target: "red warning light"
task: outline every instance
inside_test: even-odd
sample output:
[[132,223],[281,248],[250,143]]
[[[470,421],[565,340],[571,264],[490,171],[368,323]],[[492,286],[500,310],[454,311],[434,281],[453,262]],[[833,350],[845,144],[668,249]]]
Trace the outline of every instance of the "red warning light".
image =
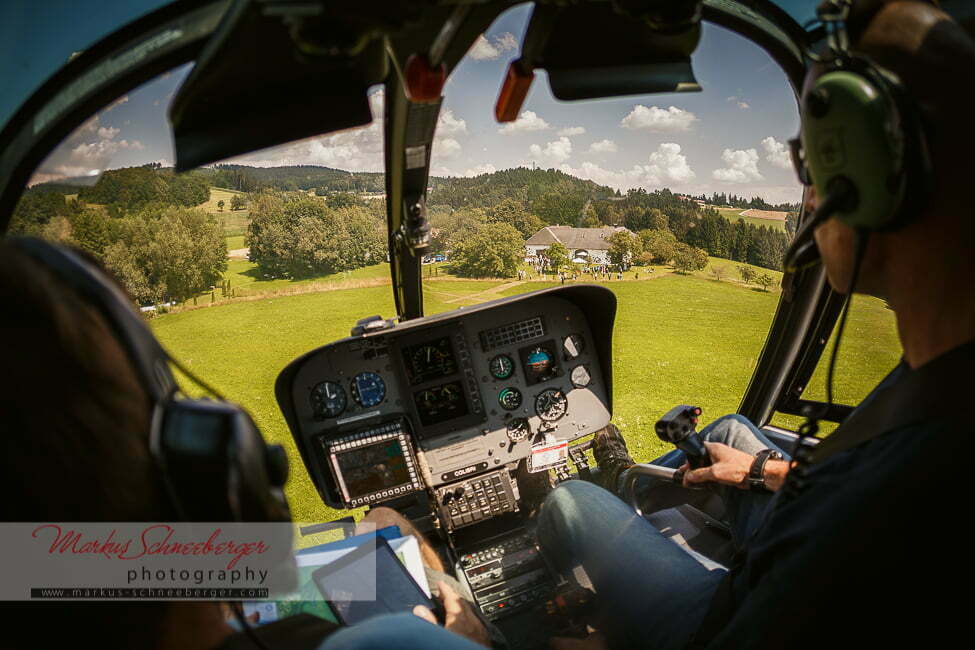
[[404,71],[405,83],[405,92],[410,101],[416,103],[433,103],[440,99],[447,75],[445,64],[441,63],[437,67],[432,67],[427,57],[422,54],[413,54],[407,60]]

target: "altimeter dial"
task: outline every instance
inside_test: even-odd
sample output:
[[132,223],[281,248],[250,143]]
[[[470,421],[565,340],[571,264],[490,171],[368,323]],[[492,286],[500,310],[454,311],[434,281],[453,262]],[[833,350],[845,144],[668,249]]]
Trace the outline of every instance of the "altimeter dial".
[[555,421],[563,417],[567,411],[567,399],[564,393],[558,389],[551,388],[544,391],[537,396],[535,400],[535,409],[538,416],[544,421],[550,422]]
[[507,426],[507,436],[511,442],[519,442],[528,438],[531,432],[529,422],[524,418],[515,418],[510,421]]

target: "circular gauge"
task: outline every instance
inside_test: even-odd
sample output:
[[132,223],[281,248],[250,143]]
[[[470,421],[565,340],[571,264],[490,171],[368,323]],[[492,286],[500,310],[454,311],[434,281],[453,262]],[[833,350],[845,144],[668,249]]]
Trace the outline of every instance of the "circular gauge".
[[411,380],[415,383],[420,383],[428,379],[451,374],[455,371],[455,364],[450,349],[450,342],[448,338],[444,338],[436,343],[419,346],[409,354]]
[[507,426],[507,436],[511,442],[518,442],[527,439],[531,433],[530,426],[527,420],[523,418],[515,418],[510,421]]
[[536,397],[535,402],[535,410],[539,417],[544,421],[550,422],[555,421],[564,416],[567,410],[567,399],[564,393],[558,389],[551,388],[545,390]]
[[447,403],[456,403],[460,397],[460,389],[457,383],[448,383],[440,388],[440,398]]
[[591,376],[585,365],[579,365],[574,368],[570,374],[570,378],[573,385],[580,388],[588,386],[591,381]]
[[563,349],[567,359],[573,359],[579,356],[584,350],[584,340],[579,334],[571,334],[564,339],[563,344]]
[[347,403],[347,396],[345,391],[340,384],[329,381],[324,381],[315,386],[311,393],[311,402],[315,417],[319,419],[335,417],[339,415],[345,410]]
[[553,359],[549,352],[545,349],[541,347],[536,347],[530,351],[525,359],[526,363],[533,375],[538,376],[545,375],[553,365]]
[[500,354],[490,360],[489,369],[492,376],[497,379],[507,379],[514,373],[514,362],[508,355]]
[[377,373],[371,372],[364,372],[355,376],[352,381],[352,389],[353,397],[358,404],[366,408],[376,406],[384,400],[386,393],[386,386],[384,381]]
[[500,392],[498,398],[499,403],[505,410],[514,410],[520,407],[522,403],[522,395],[520,391],[515,388],[507,387]]

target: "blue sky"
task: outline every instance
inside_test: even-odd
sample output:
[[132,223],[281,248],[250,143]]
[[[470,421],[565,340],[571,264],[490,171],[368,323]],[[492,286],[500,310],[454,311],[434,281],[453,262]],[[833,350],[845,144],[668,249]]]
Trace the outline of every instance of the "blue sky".
[[[760,48],[722,28],[705,24],[700,46],[692,58],[703,92],[563,103],[552,97],[543,71],[538,73],[518,122],[502,127],[492,117],[495,100],[509,60],[516,58],[529,13],[528,5],[505,12],[473,47],[448,80],[431,170],[434,175],[468,175],[521,165],[552,167],[620,189],[665,187],[692,194],[720,192],[762,196],[771,202],[798,201],[801,191],[788,162],[786,141],[798,131],[798,116],[793,92],[782,72]],[[155,161],[171,164],[173,156],[165,109],[189,67],[174,70],[125,96],[80,128],[44,162],[36,179],[95,174],[101,170]],[[318,164],[350,170],[377,171],[382,170],[382,139],[377,119],[370,127],[297,142],[235,158],[234,162],[257,165]],[[382,92],[371,95],[375,115],[382,107]]]

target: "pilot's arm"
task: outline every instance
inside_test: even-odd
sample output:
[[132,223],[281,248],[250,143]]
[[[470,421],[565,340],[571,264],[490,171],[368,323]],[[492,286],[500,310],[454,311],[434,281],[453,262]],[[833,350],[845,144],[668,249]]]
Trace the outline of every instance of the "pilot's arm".
[[[755,456],[721,443],[704,442],[712,462],[710,465],[696,469],[690,469],[687,464],[683,465],[685,486],[714,482],[739,488],[745,490],[749,489],[747,478]],[[791,466],[791,462],[786,460],[768,460],[764,467],[765,487],[774,493],[782,486]]]

